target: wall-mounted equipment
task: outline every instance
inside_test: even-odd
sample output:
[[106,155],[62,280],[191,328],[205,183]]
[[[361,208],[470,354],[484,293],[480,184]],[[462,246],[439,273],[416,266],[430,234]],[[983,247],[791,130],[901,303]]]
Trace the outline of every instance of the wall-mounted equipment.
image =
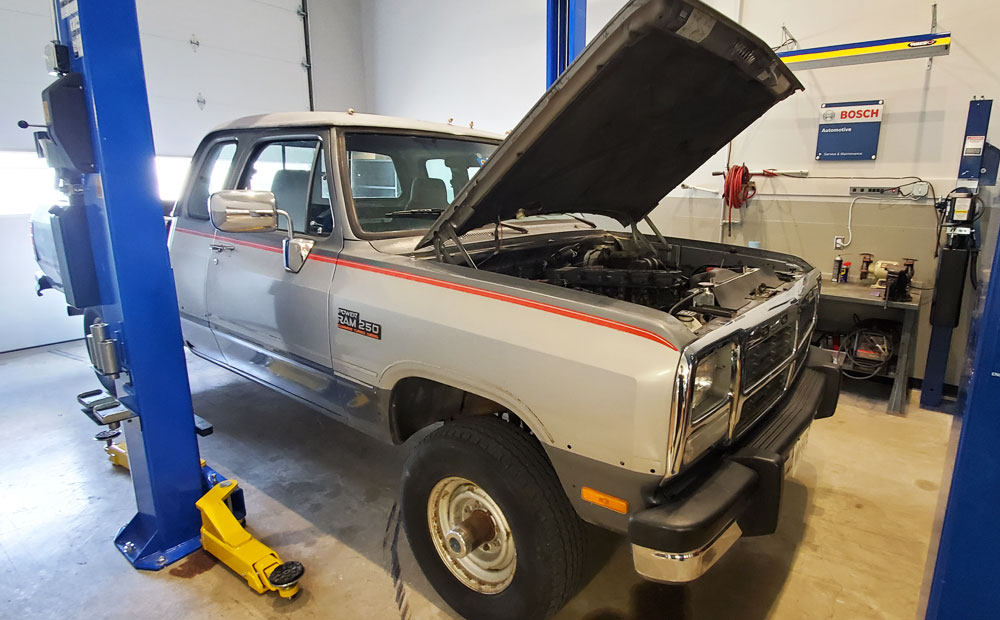
[[[46,49],[50,72],[58,78],[42,91],[43,111],[46,122],[41,131],[34,131],[36,151],[58,173],[59,187],[66,196],[66,204],[55,205],[49,209],[48,221],[39,225],[45,230],[36,230],[36,222],[31,222],[37,261],[51,267],[48,274],[43,273],[38,276],[36,289],[39,295],[47,288],[53,288],[64,293],[70,307],[75,311],[96,306],[102,303],[82,186],[83,175],[96,172],[95,160],[82,75],[71,71],[68,63],[69,49],[61,44],[50,42]],[[23,121],[17,124],[22,128],[37,127]]]
[[919,58],[927,58],[950,54],[951,33],[945,32],[882,39],[852,43],[778,52],[777,54],[793,71]]
[[985,141],[991,113],[992,100],[980,99],[973,99],[970,104],[958,178],[959,185],[976,189],[980,186],[992,186],[996,184],[998,168],[1000,161],[1000,149]]
[[978,99],[970,102],[959,170],[958,186],[936,205],[938,212],[938,241],[943,230],[946,238],[940,249],[930,316],[932,329],[921,395],[921,407],[936,408],[942,404],[944,380],[953,329],[959,325],[967,273],[973,288],[977,287],[975,262],[979,252],[976,225],[983,212],[983,202],[977,195],[980,185],[993,185],[996,180],[995,160],[989,161],[986,154],[997,150],[985,141],[993,100]]

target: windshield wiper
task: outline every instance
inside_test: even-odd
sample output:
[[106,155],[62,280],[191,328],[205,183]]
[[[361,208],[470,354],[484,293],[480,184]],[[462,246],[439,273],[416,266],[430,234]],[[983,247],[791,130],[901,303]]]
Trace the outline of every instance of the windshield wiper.
[[529,234],[529,229],[509,223],[505,221],[499,221],[498,219],[497,226],[507,228],[523,234]]
[[578,216],[571,213],[564,213],[564,214],[594,229],[598,227],[596,223]]
[[409,209],[390,212],[385,214],[385,217],[411,217],[438,218],[444,211],[444,209],[430,208],[426,208],[422,209]]

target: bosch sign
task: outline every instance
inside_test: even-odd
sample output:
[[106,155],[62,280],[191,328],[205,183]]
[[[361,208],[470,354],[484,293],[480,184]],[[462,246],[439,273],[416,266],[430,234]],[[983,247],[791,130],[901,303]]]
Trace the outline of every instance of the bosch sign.
[[884,104],[883,100],[833,103],[821,104],[816,156],[816,160],[875,160],[877,153],[877,149]]
[[874,119],[879,117],[880,112],[879,108],[868,108],[862,109],[841,110],[839,117],[841,119],[858,119],[862,118],[869,119]]

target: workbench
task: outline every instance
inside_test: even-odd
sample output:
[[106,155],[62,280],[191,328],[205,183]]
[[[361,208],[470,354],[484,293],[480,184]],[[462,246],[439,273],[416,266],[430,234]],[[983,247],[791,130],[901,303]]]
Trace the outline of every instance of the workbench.
[[886,304],[883,299],[884,289],[875,289],[870,286],[874,281],[863,282],[832,283],[828,278],[822,281],[819,312],[821,316],[830,314],[832,309],[843,315],[848,305],[865,306],[857,309],[865,315],[861,318],[884,318],[894,320],[902,313],[902,326],[895,370],[889,373],[893,380],[891,392],[887,409],[888,413],[905,414],[908,401],[908,381],[912,370],[917,328],[917,321],[921,300],[921,290],[912,285],[909,291],[911,301],[891,301]]

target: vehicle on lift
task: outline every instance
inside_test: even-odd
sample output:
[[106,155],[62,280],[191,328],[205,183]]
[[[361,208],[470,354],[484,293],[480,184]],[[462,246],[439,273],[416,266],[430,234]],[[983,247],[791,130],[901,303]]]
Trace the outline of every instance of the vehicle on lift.
[[401,517],[416,559],[432,584],[450,605],[469,618],[543,618],[555,613],[577,590],[584,553],[580,519],[629,536],[636,570],[651,581],[686,582],[704,574],[740,537],[773,533],[777,527],[782,485],[813,419],[832,415],[839,391],[839,371],[811,351],[821,273],[799,258],[769,251],[663,236],[647,217],[662,197],[759,116],[801,86],[765,43],[705,5],[667,0],[635,0],[620,12],[507,138],[463,127],[352,113],[281,113],[240,119],[211,132],[197,150],[184,194],[175,207],[170,244],[186,347],[200,356],[396,445],[421,434],[402,474]]

